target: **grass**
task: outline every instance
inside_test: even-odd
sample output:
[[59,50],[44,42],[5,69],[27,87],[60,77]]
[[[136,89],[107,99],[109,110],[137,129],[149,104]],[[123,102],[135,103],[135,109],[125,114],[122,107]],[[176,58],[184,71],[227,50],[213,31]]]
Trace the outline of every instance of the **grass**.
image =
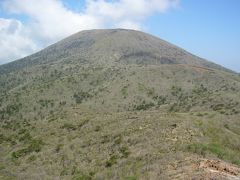
[[92,180],[94,175],[94,172],[89,172],[91,173],[78,173],[75,175],[74,176],[72,179],[73,180]]
[[213,120],[199,120],[195,121],[195,125],[200,128],[200,132],[202,132],[203,133],[205,138],[205,142],[203,142],[193,143],[187,146],[187,149],[191,152],[198,154],[205,157],[211,155],[213,155],[218,158],[221,159],[228,161],[235,164],[240,165],[240,144],[239,137],[233,135],[230,127],[229,124],[224,123],[220,123],[215,119],[211,119]]
[[[154,179],[151,174],[158,173],[162,177],[168,177],[168,165],[184,161],[187,155],[192,158],[198,157],[217,158],[234,163],[239,165],[239,158],[240,134],[239,117],[237,113],[240,106],[236,103],[239,99],[239,91],[221,90],[219,84],[229,87],[237,80],[223,73],[216,72],[210,76],[206,74],[196,72],[190,68],[175,65],[151,66],[138,66],[134,65],[126,67],[118,64],[113,66],[109,64],[107,68],[97,69],[98,65],[87,65],[72,63],[61,65],[54,64],[39,71],[26,72],[28,76],[20,73],[17,78],[20,84],[28,79],[28,83],[23,88],[14,80],[15,75],[0,76],[0,83],[6,82],[6,87],[0,86],[0,140],[1,147],[0,154],[0,160],[4,165],[4,170],[22,178],[29,177],[36,179],[40,176],[44,179],[132,179]],[[239,89],[240,85],[236,82],[235,89]],[[173,78],[172,71],[177,72]],[[57,77],[54,69],[58,70]],[[183,147],[188,152],[182,151]],[[203,87],[200,82],[204,82]],[[126,83],[131,85],[126,87]],[[172,112],[168,111],[172,107]]]
[[240,165],[240,160],[239,155],[238,157],[239,152],[236,152],[220,144],[215,143],[207,144],[196,143],[188,145],[187,150],[194,153],[198,154],[204,157],[206,157],[210,155],[213,155],[220,159],[222,159],[230,162],[237,165]]
[[[163,168],[169,164],[175,162],[175,158],[179,158],[184,157],[184,153],[181,148],[186,145],[189,152],[210,158],[218,158],[238,164],[240,160],[235,157],[237,149],[232,146],[233,142],[224,140],[225,144],[213,142],[232,130],[232,125],[237,119],[228,124],[228,128],[225,128],[224,124],[218,123],[219,115],[211,116],[213,112],[208,112],[208,114],[203,116],[198,116],[196,112],[191,115],[188,113],[170,113],[158,111],[148,111],[137,111],[123,112],[108,114],[103,113],[97,115],[93,113],[86,112],[79,114],[68,112],[63,115],[58,115],[55,121],[38,121],[16,132],[12,132],[12,138],[16,140],[19,145],[17,146],[5,146],[6,140],[2,142],[4,148],[3,150],[6,154],[0,157],[7,157],[9,147],[13,148],[11,156],[15,163],[25,164],[35,170],[33,173],[26,169],[25,174],[38,174],[37,170],[39,167],[51,172],[52,176],[64,178],[67,177],[82,179],[91,178],[117,179],[138,178],[143,176],[140,172],[147,169],[149,164],[160,163]],[[13,172],[18,173],[22,165],[15,166],[6,164],[5,168],[10,168]],[[193,137],[198,138],[198,132],[203,134],[202,141],[194,139]],[[42,139],[38,141],[36,135]],[[240,137],[236,134],[234,138]],[[23,138],[22,142],[17,140]],[[94,171],[94,175],[89,174]],[[146,173],[144,177],[149,177]],[[173,139],[178,138],[177,142]],[[52,168],[48,170],[49,165]],[[5,134],[6,130],[1,133]],[[34,126],[39,128],[31,128]],[[207,119],[210,117],[211,121]]]
[[0,165],[0,171],[5,169],[6,167],[4,165]]
[[17,159],[27,155],[33,152],[37,152],[36,153],[40,152],[43,145],[44,144],[42,140],[41,140],[33,139],[35,140],[31,140],[31,141],[26,148],[23,148],[16,151],[12,152],[12,154],[11,154],[13,159]]

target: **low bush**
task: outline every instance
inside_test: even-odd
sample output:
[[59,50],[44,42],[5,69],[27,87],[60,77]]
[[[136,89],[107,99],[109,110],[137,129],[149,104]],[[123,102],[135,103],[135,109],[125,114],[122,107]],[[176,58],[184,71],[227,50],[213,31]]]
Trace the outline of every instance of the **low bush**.
[[73,96],[75,100],[75,101],[77,104],[81,104],[84,100],[88,100],[87,99],[92,97],[92,95],[87,92],[79,91],[81,92],[76,93],[75,92]]
[[154,106],[155,106],[155,104],[151,102],[149,103],[145,102],[144,100],[141,104],[137,105],[134,106],[134,109],[138,111],[143,110],[147,110]]
[[55,149],[55,150],[57,153],[63,148],[64,144],[58,144]]
[[106,161],[106,162],[105,166],[108,167],[110,167],[117,163],[118,157],[117,155],[111,155],[110,159]]
[[19,139],[19,141],[27,142],[31,140],[32,138],[32,137],[29,132],[25,132]]
[[68,123],[66,123],[62,126],[60,127],[63,129],[67,129],[68,131],[72,130],[76,130],[77,129],[75,125]]
[[130,152],[127,146],[124,146],[119,149],[121,150],[119,150],[122,155],[123,158],[127,158],[129,156]]
[[43,145],[43,144],[42,140],[34,139],[36,140],[32,140],[29,145],[25,148],[15,151],[12,154],[12,158],[17,159],[21,157],[31,153],[34,152],[40,152]]

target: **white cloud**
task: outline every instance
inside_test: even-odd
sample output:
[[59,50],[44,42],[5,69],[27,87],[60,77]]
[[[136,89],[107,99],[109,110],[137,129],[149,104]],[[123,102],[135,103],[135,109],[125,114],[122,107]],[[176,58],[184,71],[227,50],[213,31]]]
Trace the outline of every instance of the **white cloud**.
[[117,0],[110,2],[106,0],[86,0],[86,4],[87,4],[85,12],[95,17],[99,17],[103,19],[104,19],[105,26],[106,25],[110,24],[111,27],[127,28],[134,29],[138,29],[136,30],[142,29],[142,21],[151,15],[155,13],[163,13],[170,8],[178,6],[179,0]]
[[[142,29],[142,23],[146,18],[155,13],[163,13],[169,9],[176,6],[179,0],[115,0],[111,1],[107,0],[85,0],[86,2],[85,8],[80,12],[75,12],[66,8],[61,0],[4,0],[2,5],[6,12],[10,14],[16,14],[28,16],[28,21],[24,23],[14,19],[5,19],[1,18],[0,23],[0,63],[12,60],[24,56],[61,39],[71,34],[85,29],[108,28],[119,28]],[[77,0],[76,3],[80,3]]]
[[4,19],[0,18],[0,63],[4,63],[8,61],[8,60],[12,60],[23,57],[35,51],[37,48],[35,44],[31,39],[26,36],[24,30],[23,26],[21,22],[14,19]]
[[5,8],[11,13],[15,13],[22,14],[26,15],[31,18],[28,27],[31,31],[33,33],[34,37],[38,37],[50,40],[55,40],[66,36],[72,33],[85,29],[96,28],[100,27],[101,23],[97,18],[87,14],[79,13],[75,13],[69,10],[64,7],[62,2],[58,0],[8,0],[5,4]]
[[105,18],[119,21],[124,20],[134,20],[136,21],[141,20],[154,13],[159,12],[164,12],[170,8],[175,7],[179,2],[179,0],[120,0],[111,2],[104,0],[86,0],[87,4],[86,11],[89,15],[90,14],[101,16]]

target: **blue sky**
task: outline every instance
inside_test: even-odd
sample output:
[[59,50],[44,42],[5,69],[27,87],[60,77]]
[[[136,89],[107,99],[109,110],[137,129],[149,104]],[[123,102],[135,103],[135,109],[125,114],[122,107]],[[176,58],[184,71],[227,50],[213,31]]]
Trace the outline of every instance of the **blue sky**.
[[150,33],[179,46],[194,54],[234,70],[240,73],[240,0],[234,0],[155,0],[80,0],[0,0],[0,63],[5,63],[23,57],[39,50],[71,34],[85,29],[102,28],[128,28],[141,30]]
[[150,18],[146,23],[150,32],[171,42],[178,45],[191,52],[199,56],[223,65],[236,71],[240,72],[240,0],[202,0],[196,1],[190,0],[183,0],[180,4],[180,8],[169,12],[164,15],[157,15]]

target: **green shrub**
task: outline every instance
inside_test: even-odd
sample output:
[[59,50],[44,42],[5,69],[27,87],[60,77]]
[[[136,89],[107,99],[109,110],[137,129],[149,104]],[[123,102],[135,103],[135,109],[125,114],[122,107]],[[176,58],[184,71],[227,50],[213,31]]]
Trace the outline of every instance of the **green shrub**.
[[27,132],[27,129],[21,129],[18,133],[19,135],[23,134]]
[[157,103],[159,106],[165,104],[167,100],[167,98],[163,96],[154,96],[153,99],[157,101]]
[[63,167],[63,169],[60,174],[60,176],[63,176],[68,175],[68,171],[67,167]]
[[171,94],[174,96],[179,96],[182,92],[182,88],[181,87],[173,86],[172,86],[171,90]]
[[212,105],[211,108],[215,111],[219,111],[223,110],[224,106],[224,104],[215,104],[217,105]]
[[61,150],[64,145],[65,144],[58,144],[56,148],[55,149],[55,150],[57,153]]
[[122,95],[125,97],[128,95],[127,90],[128,86],[126,86],[128,85],[124,86],[121,90]]
[[124,146],[120,148],[120,153],[122,154],[123,158],[127,158],[129,156],[130,152],[127,146]]
[[0,134],[0,144],[2,144],[5,140],[5,136],[2,134]]
[[236,159],[234,159],[231,161],[232,163],[237,165],[240,166],[240,158]]
[[102,136],[101,144],[102,143],[103,144],[107,143],[111,141],[111,137],[109,135],[106,135]]
[[121,135],[117,135],[115,138],[114,143],[116,145],[120,145],[122,142],[122,136]]
[[43,144],[43,141],[42,140],[34,139],[36,140],[32,140],[30,144],[27,148],[29,153],[34,152],[40,152]]
[[214,154],[217,155],[218,158],[223,159],[224,157],[225,155],[226,157],[226,151],[225,153],[224,147],[223,147],[219,144],[214,143],[209,145],[208,146],[208,151],[209,151]]
[[110,159],[106,161],[106,162],[105,166],[108,167],[110,167],[117,163],[118,157],[117,155],[111,155]]
[[12,158],[17,159],[21,157],[26,155],[28,153],[28,149],[26,148],[22,149],[16,151],[12,153]]
[[206,152],[208,148],[206,145],[202,144],[195,143],[195,144],[188,145],[187,150],[188,148],[188,151],[198,154],[204,156],[206,155]]
[[203,114],[199,112],[200,113],[198,113],[195,115],[201,117],[205,115]]
[[101,129],[102,128],[98,125],[97,125],[94,130],[97,132],[99,132]]
[[30,162],[34,161],[38,158],[34,155],[33,155],[29,157],[28,160]]
[[224,124],[224,127],[229,130],[230,128],[228,124]]
[[204,156],[208,153],[212,154],[216,156],[221,159],[230,161],[235,164],[239,165],[240,163],[240,159],[238,155],[240,153],[237,151],[235,151],[226,147],[225,146],[218,143],[203,144],[199,143],[195,143],[195,144],[188,145],[187,150],[188,148],[188,151]]
[[33,152],[40,152],[43,145],[43,144],[42,140],[34,139],[36,140],[31,140],[30,144],[25,148],[18,150],[12,153],[12,157],[16,159],[20,158],[20,157],[24,156]]
[[77,104],[81,104],[84,100],[88,100],[87,99],[92,97],[92,95],[87,92],[79,91],[81,92],[76,93],[75,92],[73,96],[75,100],[75,101]]
[[179,112],[180,110],[179,105],[176,103],[175,103],[170,106],[168,111],[171,112]]
[[155,104],[151,102],[150,103],[146,103],[144,100],[141,104],[137,105],[135,105],[134,109],[138,111],[143,110],[147,110],[154,106],[155,106]]
[[22,106],[22,104],[20,103],[16,103],[12,105],[7,105],[6,108],[1,111],[1,113],[6,114],[10,116],[19,112]]
[[40,107],[43,107],[48,108],[50,104],[51,108],[52,107],[54,106],[54,102],[55,101],[46,99],[42,99],[37,102],[42,106]]
[[15,145],[16,144],[15,137],[16,136],[11,136],[7,137],[2,134],[0,134],[0,144],[4,143],[2,142],[7,142],[11,144],[11,145]]
[[19,140],[20,141],[26,142],[31,140],[32,138],[29,132],[24,133],[26,134],[22,134],[24,135],[20,137]]
[[203,96],[205,92],[206,94],[208,92],[208,89],[205,87],[203,86],[205,85],[201,84],[200,87],[195,87],[192,91],[192,93],[198,95],[199,96]]
[[83,121],[79,124],[78,123],[78,128],[80,128],[86,124],[91,120],[88,119]]
[[6,168],[5,166],[0,164],[0,171]]
[[147,89],[147,95],[150,97],[154,96],[155,92],[155,89],[153,88],[149,88],[151,89]]
[[75,125],[68,123],[66,123],[62,126],[60,127],[63,129],[67,129],[68,131],[72,130],[76,130],[77,129]]

